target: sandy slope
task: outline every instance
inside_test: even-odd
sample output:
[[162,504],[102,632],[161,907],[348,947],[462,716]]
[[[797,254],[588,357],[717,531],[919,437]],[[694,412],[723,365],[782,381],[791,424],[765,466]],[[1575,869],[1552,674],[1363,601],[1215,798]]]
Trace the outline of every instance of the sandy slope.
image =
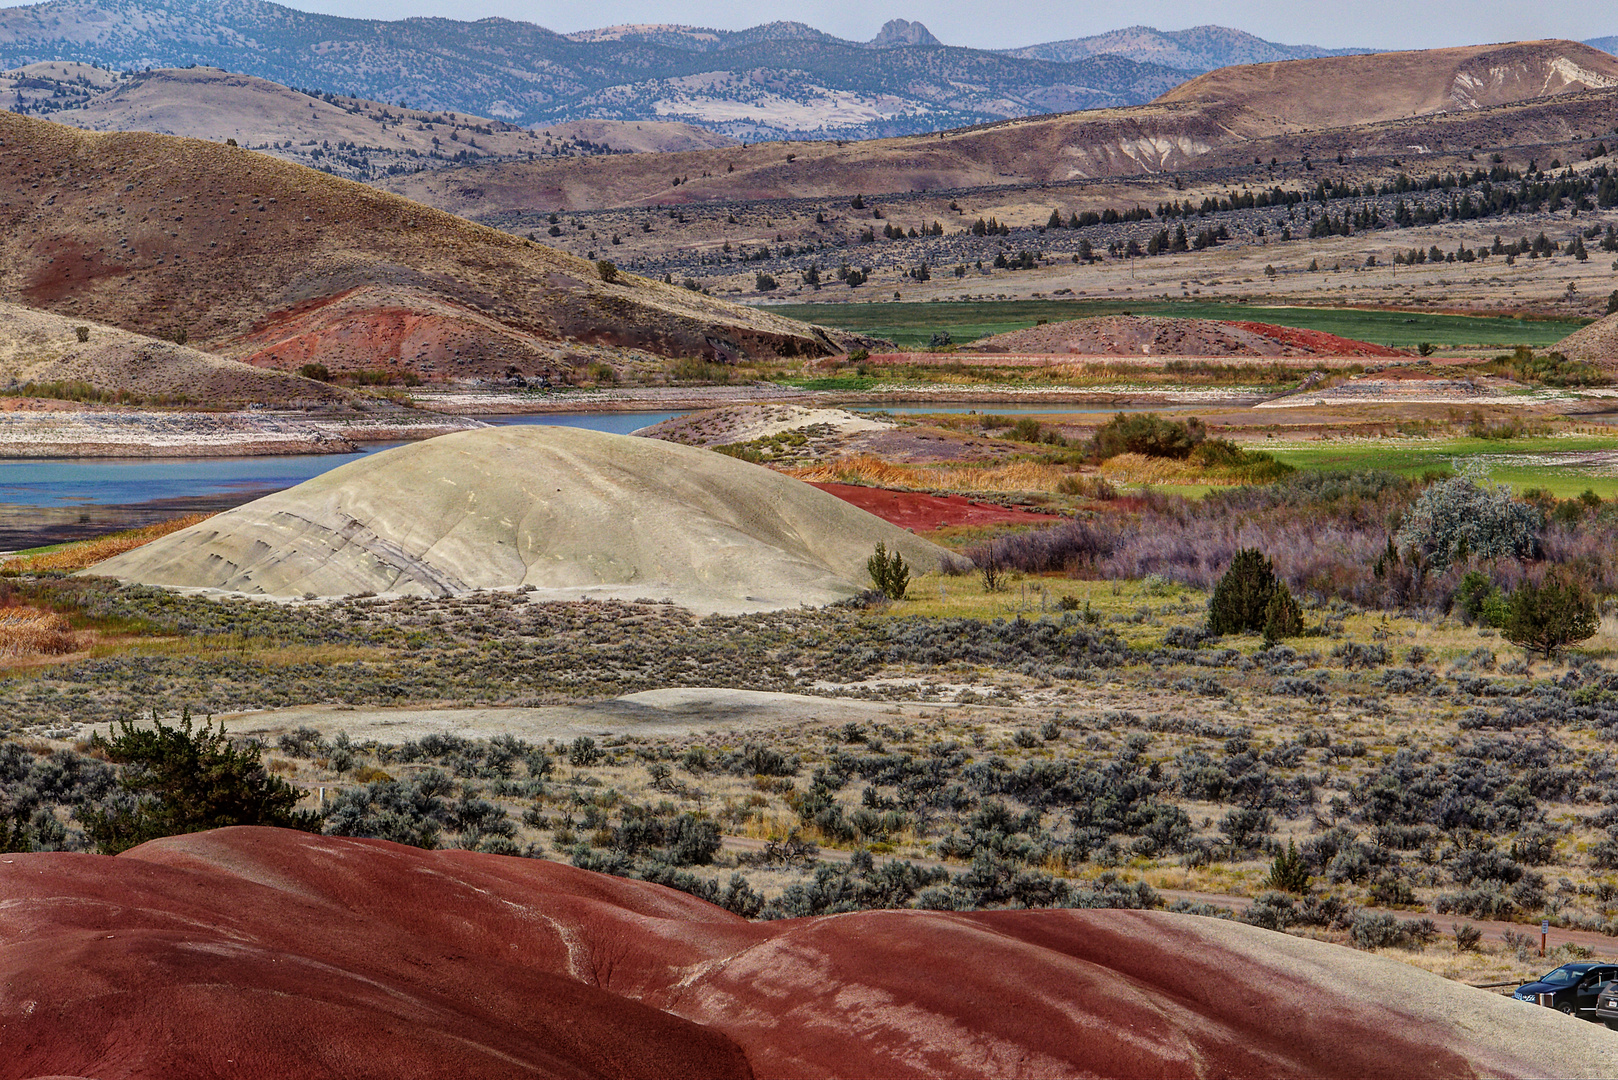
[[454,434],[367,457],[102,563],[93,572],[143,583],[285,596],[378,593],[445,595],[481,588],[534,586],[536,597],[669,598],[699,611],[759,610],[834,602],[870,586],[864,565],[879,540],[919,568],[933,568],[944,555],[942,549],[795,479],[708,450],[564,427],[496,427]]

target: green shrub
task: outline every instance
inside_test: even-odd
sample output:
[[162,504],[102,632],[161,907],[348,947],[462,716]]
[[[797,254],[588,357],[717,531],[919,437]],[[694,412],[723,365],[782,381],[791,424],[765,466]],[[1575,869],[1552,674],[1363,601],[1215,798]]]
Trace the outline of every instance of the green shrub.
[[1600,623],[1594,600],[1582,585],[1569,577],[1550,581],[1538,586],[1526,581],[1511,595],[1502,634],[1513,643],[1540,653],[1548,660],[1563,646],[1592,637]]
[[595,264],[600,279],[603,283],[612,284],[618,282],[618,270],[614,262],[607,260],[599,260]]
[[1156,413],[1129,414],[1119,413],[1093,434],[1087,449],[1092,459],[1099,461],[1124,453],[1134,453],[1156,457],[1184,459],[1206,438],[1206,430],[1201,421],[1193,417],[1183,422],[1165,420]]
[[1305,861],[1299,852],[1294,841],[1289,840],[1287,851],[1275,857],[1265,884],[1267,888],[1289,893],[1304,894],[1308,892],[1311,880]]
[[[1279,589],[1284,589],[1276,577],[1270,560],[1255,548],[1246,548],[1237,552],[1227,570],[1216,585],[1209,603],[1209,632],[1215,635],[1251,633],[1265,630],[1270,614],[1270,606]],[[1288,594],[1287,601],[1296,609]]]
[[1301,609],[1285,584],[1278,583],[1265,607],[1262,631],[1266,641],[1273,642],[1302,634],[1303,628]]
[[90,327],[81,325],[74,327],[75,334],[78,342],[83,343],[88,342],[90,335]]
[[303,792],[263,770],[256,743],[238,749],[229,743],[222,725],[216,732],[206,723],[194,729],[188,708],[175,728],[155,720],[151,729],[138,729],[128,720],[119,721],[114,738],[93,737],[91,745],[113,762],[125,766],[119,783],[136,797],[133,802],[81,811],[87,834],[103,854],[113,854],[160,837],[237,825],[267,825],[317,831],[319,822],[314,814],[293,810]]
[[316,381],[327,382],[331,381],[332,376],[327,366],[321,363],[307,363],[298,368],[298,374],[302,377]]
[[874,585],[891,600],[902,600],[907,592],[910,572],[900,553],[896,551],[889,553],[882,542],[877,542],[873,556],[868,560],[867,568]]

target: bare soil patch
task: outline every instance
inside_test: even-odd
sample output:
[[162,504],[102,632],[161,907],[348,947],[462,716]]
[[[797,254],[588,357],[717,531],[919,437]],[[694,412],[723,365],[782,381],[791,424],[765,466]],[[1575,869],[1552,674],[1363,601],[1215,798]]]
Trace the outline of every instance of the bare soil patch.
[[811,482],[814,486],[896,525],[920,534],[950,526],[1015,523],[1049,525],[1057,521],[1060,515],[970,500],[963,495],[939,495],[835,483]]

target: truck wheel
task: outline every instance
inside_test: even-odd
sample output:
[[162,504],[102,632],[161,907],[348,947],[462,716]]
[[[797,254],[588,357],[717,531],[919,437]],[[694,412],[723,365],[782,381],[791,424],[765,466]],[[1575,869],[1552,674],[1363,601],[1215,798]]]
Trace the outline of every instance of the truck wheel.
[[1575,1014],[1575,1007],[1570,1003],[1565,1003],[1556,1007],[1558,1011],[1565,1015],[1571,1016]]
[[1604,1023],[1608,1029],[1618,1031],[1618,1021],[1610,1020],[1606,1020]]

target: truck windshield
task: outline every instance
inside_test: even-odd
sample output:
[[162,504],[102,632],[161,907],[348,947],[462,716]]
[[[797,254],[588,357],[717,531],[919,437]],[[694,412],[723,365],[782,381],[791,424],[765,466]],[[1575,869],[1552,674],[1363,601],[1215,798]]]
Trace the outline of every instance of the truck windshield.
[[1543,984],[1558,985],[1574,983],[1582,972],[1566,967],[1561,967],[1547,974],[1540,979]]

